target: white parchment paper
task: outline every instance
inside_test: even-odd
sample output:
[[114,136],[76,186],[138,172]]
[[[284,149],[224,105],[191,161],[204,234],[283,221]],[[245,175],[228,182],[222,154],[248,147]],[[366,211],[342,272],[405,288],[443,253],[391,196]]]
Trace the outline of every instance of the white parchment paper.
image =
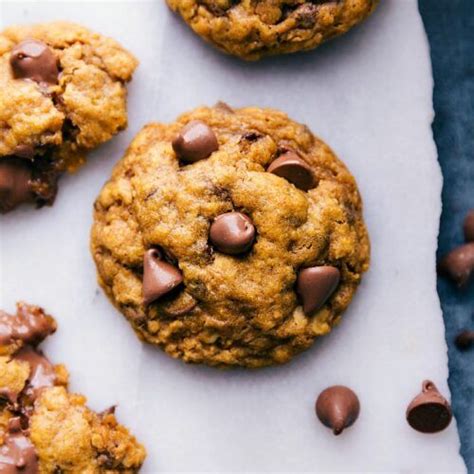
[[[3,25],[59,19],[74,20],[119,40],[139,57],[141,64],[129,89],[129,129],[91,155],[89,163],[77,174],[63,179],[55,207],[41,210],[24,209],[0,218],[0,306],[13,312],[15,300],[23,300],[42,305],[59,319],[59,331],[44,346],[52,360],[68,364],[73,389],[87,394],[91,407],[99,410],[117,402],[119,418],[131,427],[149,451],[144,473],[187,471],[268,471],[448,473],[465,472],[455,423],[438,435],[422,435],[410,429],[403,416],[408,402],[417,393],[424,378],[431,378],[448,396],[446,347],[441,312],[435,285],[435,255],[440,209],[441,176],[430,126],[432,118],[432,81],[427,42],[415,0],[384,0],[373,17],[353,31],[314,52],[248,64],[214,51],[191,33],[165,6],[163,0],[143,2],[0,2],[0,20]],[[258,371],[223,371],[185,365],[138,341],[123,318],[112,308],[95,282],[95,269],[87,248],[93,200],[133,136],[148,121],[170,121],[184,110],[222,100],[234,106],[256,105],[280,108],[297,120],[305,123],[334,149],[356,176],[365,202],[365,214],[372,241],[372,266],[340,327],[310,350],[286,366]],[[359,421],[337,439],[317,421],[312,410],[315,398],[324,387],[336,383],[348,384],[359,393],[362,409]]]

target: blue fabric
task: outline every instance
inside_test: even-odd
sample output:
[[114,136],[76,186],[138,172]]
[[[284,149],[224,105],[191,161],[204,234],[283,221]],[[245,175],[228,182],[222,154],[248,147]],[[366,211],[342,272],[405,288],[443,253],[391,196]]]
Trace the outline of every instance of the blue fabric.
[[[463,242],[462,223],[466,212],[474,207],[474,0],[419,0],[419,7],[424,21],[430,44],[435,85],[434,94],[435,119],[433,125],[434,136],[437,146],[444,179],[443,206],[439,239],[438,257]],[[454,413],[457,420],[461,438],[461,452],[467,464],[469,473],[474,474],[474,350],[460,352],[454,344],[454,338],[462,328],[474,329],[474,281],[465,289],[459,290],[451,283],[439,278],[438,285],[446,329],[446,337],[449,349],[450,386]]]

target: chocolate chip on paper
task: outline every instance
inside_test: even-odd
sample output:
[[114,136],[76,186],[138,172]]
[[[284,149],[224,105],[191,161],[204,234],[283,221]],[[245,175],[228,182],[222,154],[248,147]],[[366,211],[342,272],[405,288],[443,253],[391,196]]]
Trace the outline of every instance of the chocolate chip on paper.
[[318,396],[315,407],[317,416],[324,425],[333,430],[334,435],[338,435],[342,433],[344,429],[350,427],[358,418],[360,411],[360,403],[356,394],[348,387],[340,385],[336,385],[327,388]]
[[422,390],[420,394],[415,397],[409,405],[406,412],[406,417],[407,421],[412,428],[423,433],[435,433],[444,430],[450,424],[452,417],[452,412],[449,403],[441,394],[433,382],[429,380],[425,380],[422,385]]

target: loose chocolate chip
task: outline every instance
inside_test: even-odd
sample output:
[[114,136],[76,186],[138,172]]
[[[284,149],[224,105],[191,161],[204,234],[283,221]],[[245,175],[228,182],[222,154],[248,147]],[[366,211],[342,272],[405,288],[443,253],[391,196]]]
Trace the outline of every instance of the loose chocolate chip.
[[341,385],[337,385],[325,389],[319,396],[316,402],[315,410],[320,421],[326,426],[332,429],[335,435],[339,435],[346,428],[352,425],[358,418],[360,410],[360,404],[357,395],[349,388]]
[[450,406],[448,402],[440,393],[432,381],[425,380],[422,385],[422,392],[414,398],[407,408],[406,417],[409,424],[412,428],[423,433],[434,433],[444,430],[450,423],[452,418],[452,414]]
[[455,282],[460,287],[466,285],[474,269],[474,242],[470,242],[456,248],[450,252],[439,262],[438,269],[440,274],[449,278]]
[[459,350],[467,350],[472,347],[474,347],[474,331],[472,330],[462,330],[457,336],[455,340],[455,343]]
[[29,163],[22,159],[13,157],[0,158],[0,213],[6,213],[12,210],[19,205],[26,202],[32,201],[33,195],[30,188],[31,170]]
[[194,120],[185,125],[180,132],[172,142],[172,147],[179,158],[188,162],[195,162],[208,157],[219,148],[216,136],[211,128],[202,121]]
[[474,242],[474,209],[473,209],[468,212],[468,213],[465,218],[464,223],[463,230],[464,228],[464,234],[466,242]]
[[330,266],[315,266],[300,270],[297,279],[296,290],[302,300],[304,313],[310,315],[322,307],[338,286],[340,279],[340,273],[337,268]]
[[216,217],[210,228],[210,242],[221,252],[227,254],[234,255],[244,253],[250,249],[255,239],[255,228],[250,218],[244,214],[237,212],[230,212]]
[[143,289],[143,301],[145,305],[148,305],[171,291],[183,282],[183,276],[179,269],[161,259],[160,252],[156,249],[150,249],[145,253],[144,258]]
[[312,171],[309,165],[303,160],[293,151],[287,151],[269,165],[267,171],[283,178],[294,184],[298,188],[305,191],[315,187],[315,179]]
[[58,66],[57,59],[51,49],[44,43],[40,41],[32,39],[28,39],[14,46],[11,53],[10,62],[13,72],[15,78],[30,79],[39,83],[53,84],[58,84]]

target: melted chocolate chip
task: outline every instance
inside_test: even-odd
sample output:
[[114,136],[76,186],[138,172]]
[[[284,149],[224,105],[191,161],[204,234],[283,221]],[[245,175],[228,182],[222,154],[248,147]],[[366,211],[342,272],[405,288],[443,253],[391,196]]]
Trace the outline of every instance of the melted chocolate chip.
[[456,248],[450,252],[439,262],[438,269],[440,274],[449,278],[453,281],[460,287],[464,286],[467,284],[474,269],[474,242],[470,242]]
[[287,151],[269,165],[267,171],[283,178],[295,185],[298,188],[305,191],[315,187],[316,183],[313,173],[309,165],[303,160],[293,151]]
[[5,437],[3,445],[0,448],[0,474],[36,474],[39,472],[38,465],[38,458],[34,447],[28,438],[22,433],[21,428],[20,419],[16,417],[9,420],[8,431]]
[[145,305],[148,305],[171,291],[183,282],[183,276],[179,269],[172,265],[162,260],[160,253],[157,249],[150,249],[145,253],[144,258],[143,289],[143,301]]
[[58,83],[58,62],[52,50],[44,43],[40,41],[32,39],[28,39],[14,46],[11,53],[10,62],[14,77],[22,79],[29,79],[42,84],[49,84],[53,85]]
[[448,402],[439,392],[433,382],[426,380],[422,383],[422,392],[414,398],[407,408],[406,417],[408,422],[412,428],[423,433],[434,433],[444,430],[450,423],[452,418],[452,414],[450,406]]
[[55,386],[56,378],[54,367],[42,353],[41,351],[37,350],[30,346],[26,346],[14,355],[13,359],[23,361],[28,363],[30,367],[30,373],[28,379],[28,384],[25,392],[30,400],[35,400],[44,388]]
[[22,159],[14,157],[0,158],[0,213],[6,213],[14,209],[19,205],[33,200],[33,194],[30,187],[32,174],[30,164]]
[[468,213],[465,218],[463,228],[466,242],[474,242],[474,209],[473,209],[468,212]]
[[464,330],[459,333],[455,339],[455,343],[459,350],[467,350],[474,346],[474,331],[472,330]]
[[250,218],[244,214],[237,212],[230,212],[219,216],[215,219],[210,228],[210,241],[217,249],[223,253],[233,255],[244,253],[250,249],[255,239],[255,228]]
[[211,128],[202,121],[194,120],[185,125],[173,141],[172,146],[175,152],[179,158],[187,162],[195,162],[208,157],[219,148],[216,136]]
[[330,266],[315,266],[300,270],[297,279],[296,290],[302,300],[304,313],[310,315],[322,307],[338,286],[340,279],[340,273],[337,268]]
[[49,316],[40,308],[35,306],[23,304],[19,304],[17,308],[17,313],[15,317],[0,310],[0,345],[8,345],[16,341],[21,341],[26,344],[37,345],[49,335],[55,332],[56,325],[53,319]]
[[360,404],[357,396],[350,388],[343,386],[337,385],[325,389],[319,396],[316,402],[315,410],[320,421],[326,426],[332,429],[335,435],[339,435],[346,428],[352,425],[358,418],[360,410]]

